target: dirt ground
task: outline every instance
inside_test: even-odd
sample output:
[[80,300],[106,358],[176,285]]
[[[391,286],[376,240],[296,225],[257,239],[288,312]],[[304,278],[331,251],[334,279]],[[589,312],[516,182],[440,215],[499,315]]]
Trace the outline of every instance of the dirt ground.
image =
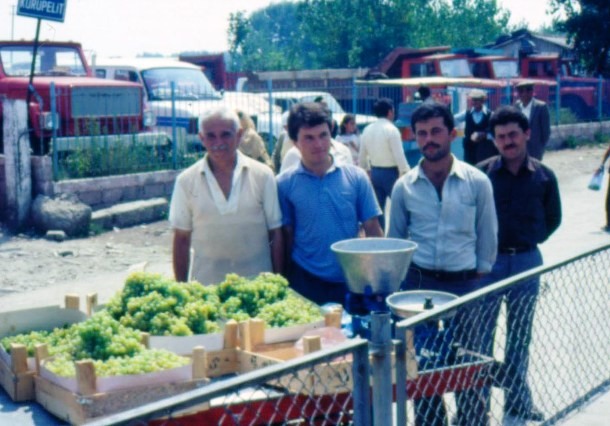
[[[13,300],[20,300],[31,291],[45,289],[50,290],[64,288],[66,283],[72,283],[79,287],[104,289],[109,279],[120,280],[131,267],[141,268],[146,261],[147,270],[171,274],[171,233],[165,220],[155,223],[111,231],[87,238],[67,240],[63,242],[55,242],[30,234],[10,235],[5,228],[0,228],[0,305]],[[564,220],[559,230],[542,248],[547,262],[559,260],[598,243],[610,242],[610,235],[602,232],[605,188],[599,192],[589,191],[586,186],[593,171],[598,167],[605,148],[601,146],[590,146],[585,148],[547,152],[545,161],[558,175],[564,209]]]

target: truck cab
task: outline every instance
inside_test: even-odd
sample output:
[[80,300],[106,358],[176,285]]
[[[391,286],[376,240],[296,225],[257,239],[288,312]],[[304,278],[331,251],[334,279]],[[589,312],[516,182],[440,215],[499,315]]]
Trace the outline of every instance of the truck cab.
[[[47,41],[41,42],[37,50],[32,81],[33,90],[29,91],[30,72],[34,54],[34,41],[0,41],[0,98],[27,100],[32,153],[40,155],[48,154],[54,150],[60,152],[89,147],[98,144],[108,145],[141,139],[145,143],[159,143],[159,135],[146,131],[149,123],[144,111],[141,85],[133,82],[109,81],[92,77],[92,72],[86,61],[80,43]],[[2,107],[0,103],[0,122],[2,118]]]
[[[277,122],[281,123],[280,110],[270,107],[269,103],[255,94],[217,91],[210,82],[200,67],[191,63],[168,58],[96,58],[92,66],[94,74],[98,77],[113,80],[136,81],[144,87],[144,101],[148,108],[154,115],[155,129],[165,133],[172,142],[175,138],[179,153],[204,149],[198,136],[202,114],[209,109],[224,106],[237,110],[242,110],[252,117],[255,123],[259,123],[259,116],[267,117],[270,113],[275,116]],[[259,126],[257,130],[264,138],[266,129]]]

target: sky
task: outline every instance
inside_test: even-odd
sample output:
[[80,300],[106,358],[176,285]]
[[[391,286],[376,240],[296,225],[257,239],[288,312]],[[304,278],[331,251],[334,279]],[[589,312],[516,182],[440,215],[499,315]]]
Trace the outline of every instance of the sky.
[[[251,12],[280,1],[260,0],[65,0],[67,5],[64,23],[42,20],[39,40],[78,41],[89,54],[94,53],[100,56],[134,56],[144,52],[168,55],[189,51],[223,52],[228,48],[227,34],[229,14],[240,10]],[[34,39],[37,19],[12,15],[18,0],[0,0],[0,40],[21,39]],[[511,23],[527,22],[533,30],[550,21],[546,14],[548,0],[498,0],[499,4],[512,12]]]

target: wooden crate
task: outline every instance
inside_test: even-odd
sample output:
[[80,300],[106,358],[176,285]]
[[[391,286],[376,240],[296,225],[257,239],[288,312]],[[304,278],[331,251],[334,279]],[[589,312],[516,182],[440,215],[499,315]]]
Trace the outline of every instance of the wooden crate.
[[[36,401],[52,414],[72,424],[82,424],[106,416],[191,390],[204,385],[210,381],[205,377],[206,367],[206,354],[204,348],[194,348],[192,356],[192,368],[188,380],[162,381],[157,379],[145,384],[141,383],[144,375],[140,375],[135,377],[125,376],[121,378],[124,382],[121,387],[103,391],[99,390],[99,382],[96,377],[93,363],[89,360],[76,362],[76,377],[73,384],[74,388],[69,388],[51,378],[52,374],[44,371],[44,361],[47,357],[47,349],[42,345],[37,348],[36,360],[41,369],[34,378],[35,384],[35,395]],[[205,406],[199,406],[195,409],[205,409]]]
[[[66,295],[65,302],[65,308],[58,306],[51,306],[0,313],[0,338],[36,330],[48,330],[86,320],[86,314],[79,310],[79,297],[75,295]],[[34,399],[34,389],[35,363],[33,357],[28,357],[25,345],[13,345],[10,354],[6,353],[3,348],[0,348],[0,384],[14,402],[22,402]]]

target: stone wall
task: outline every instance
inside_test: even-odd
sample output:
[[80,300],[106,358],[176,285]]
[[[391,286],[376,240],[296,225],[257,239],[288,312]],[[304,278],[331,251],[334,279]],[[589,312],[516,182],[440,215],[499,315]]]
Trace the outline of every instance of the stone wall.
[[595,122],[572,124],[568,125],[552,126],[551,129],[551,135],[548,146],[549,149],[559,149],[567,146],[566,142],[571,138],[575,138],[578,140],[588,139],[593,140],[597,134],[601,134],[610,135],[610,121],[604,121],[602,122]]

